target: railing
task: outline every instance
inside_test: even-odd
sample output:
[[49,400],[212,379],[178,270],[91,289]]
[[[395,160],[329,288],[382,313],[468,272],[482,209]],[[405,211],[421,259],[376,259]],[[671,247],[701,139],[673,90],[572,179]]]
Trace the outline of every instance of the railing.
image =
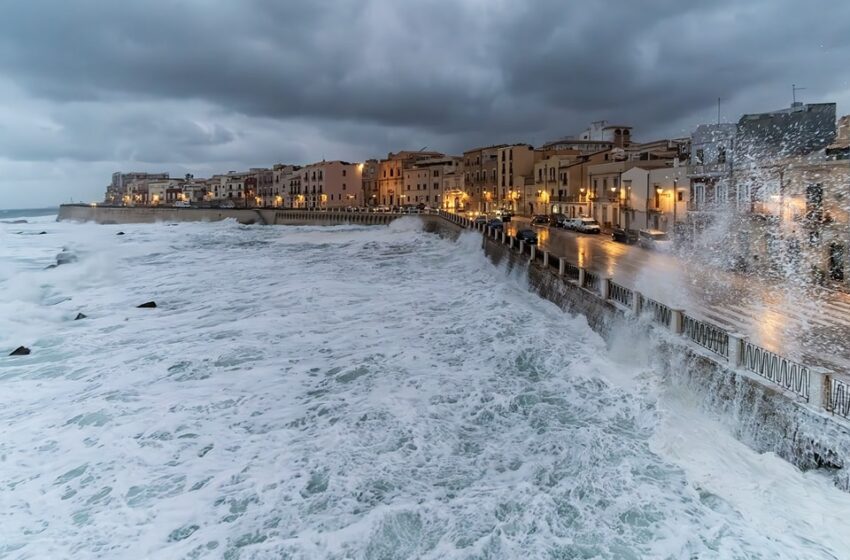
[[629,289],[610,280],[609,281],[609,288],[608,295],[610,299],[620,304],[629,308],[633,307],[634,296],[634,292]]
[[672,309],[664,304],[642,296],[641,301],[641,309],[651,315],[652,319],[656,322],[666,326],[670,325],[672,317]]
[[565,277],[572,280],[577,281],[579,277],[580,272],[579,267],[567,262],[565,264]]
[[718,355],[728,359],[729,355],[729,336],[727,332],[716,326],[706,322],[684,315],[684,334],[694,342]]
[[585,270],[584,277],[583,287],[587,289],[592,291],[599,292],[600,279],[598,275],[589,271]]
[[775,354],[747,341],[743,341],[742,366],[749,371],[753,372],[785,389],[793,392],[809,401],[809,389],[810,373],[809,368]]
[[850,385],[844,381],[831,376],[828,388],[828,395],[826,407],[828,411],[846,418],[850,418]]

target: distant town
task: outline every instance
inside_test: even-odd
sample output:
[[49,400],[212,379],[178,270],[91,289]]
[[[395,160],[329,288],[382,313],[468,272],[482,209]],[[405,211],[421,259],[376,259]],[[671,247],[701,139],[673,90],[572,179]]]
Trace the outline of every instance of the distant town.
[[649,229],[672,233],[678,239],[696,241],[706,232],[722,226],[731,250],[746,256],[749,265],[771,271],[788,264],[803,266],[822,280],[843,283],[848,262],[847,244],[850,239],[850,116],[837,117],[835,103],[796,104],[784,109],[744,115],[737,122],[699,125],[689,137],[639,142],[633,139],[633,127],[596,121],[580,134],[534,147],[525,143],[493,145],[468,149],[460,156],[431,151],[401,151],[361,162],[321,161],[305,165],[277,163],[271,167],[228,172],[203,179],[193,177],[171,178],[168,173],[115,172],[106,190],[105,204],[132,206],[193,206],[235,208],[350,209],[376,211],[415,206],[476,215],[505,211],[527,216],[561,214],[569,218],[592,217],[604,227],[631,230]]

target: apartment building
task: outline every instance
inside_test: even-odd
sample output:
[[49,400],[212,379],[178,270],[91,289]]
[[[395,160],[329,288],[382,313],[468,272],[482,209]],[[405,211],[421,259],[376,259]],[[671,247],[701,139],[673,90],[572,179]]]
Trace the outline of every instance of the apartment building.
[[439,208],[444,206],[445,188],[444,180],[450,175],[454,175],[457,171],[461,164],[461,158],[448,156],[444,156],[417,160],[411,167],[403,171],[403,189],[399,204],[404,205],[423,205]]
[[299,180],[291,180],[290,195],[293,207],[314,209],[335,208],[343,208],[351,206],[361,206],[363,202],[362,174],[363,164],[335,160],[318,162],[307,165],[298,170]]
[[498,151],[507,145],[501,144],[464,151],[463,155],[464,185],[469,198],[469,209],[477,212],[486,213],[496,209],[498,201],[496,192],[498,181]]
[[533,184],[534,161],[536,156],[533,146],[526,144],[513,144],[500,147],[496,150],[496,158],[497,182],[494,197],[500,207],[515,211],[526,190],[526,185]]
[[378,162],[378,174],[377,179],[379,204],[391,206],[406,204],[404,200],[404,170],[413,168],[418,160],[445,156],[441,152],[424,151],[402,151],[388,154],[387,158]]

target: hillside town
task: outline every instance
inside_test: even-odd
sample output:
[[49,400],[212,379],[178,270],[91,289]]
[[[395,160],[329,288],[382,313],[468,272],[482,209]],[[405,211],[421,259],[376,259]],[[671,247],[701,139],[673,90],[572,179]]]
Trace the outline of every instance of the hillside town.
[[579,134],[535,147],[525,143],[491,145],[467,149],[462,155],[403,150],[360,162],[333,160],[302,165],[279,163],[269,167],[227,172],[203,179],[193,177],[171,178],[168,173],[114,172],[104,202],[110,205],[244,208],[261,207],[325,210],[339,209],[380,211],[408,207],[439,209],[471,215],[490,215],[501,210],[524,216],[562,214],[569,218],[590,217],[607,229],[669,231],[678,242],[717,244],[716,229],[723,229],[725,250],[740,257],[742,268],[769,273],[785,266],[804,266],[816,279],[846,285],[850,280],[847,242],[850,238],[850,116],[836,117],[836,103],[793,103],[789,108],[741,116],[737,123],[700,124],[688,137],[637,142],[632,126],[598,121]]

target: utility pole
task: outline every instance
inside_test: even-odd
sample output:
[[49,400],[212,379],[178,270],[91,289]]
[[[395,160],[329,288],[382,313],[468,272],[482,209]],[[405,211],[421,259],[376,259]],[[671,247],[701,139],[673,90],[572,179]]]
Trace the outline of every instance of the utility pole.
[[797,91],[801,91],[806,89],[808,88],[802,87],[797,87],[796,84],[792,84],[792,103],[796,105],[796,93]]
[[721,97],[717,97],[717,124],[719,125],[721,121],[721,112],[720,108],[721,104]]

